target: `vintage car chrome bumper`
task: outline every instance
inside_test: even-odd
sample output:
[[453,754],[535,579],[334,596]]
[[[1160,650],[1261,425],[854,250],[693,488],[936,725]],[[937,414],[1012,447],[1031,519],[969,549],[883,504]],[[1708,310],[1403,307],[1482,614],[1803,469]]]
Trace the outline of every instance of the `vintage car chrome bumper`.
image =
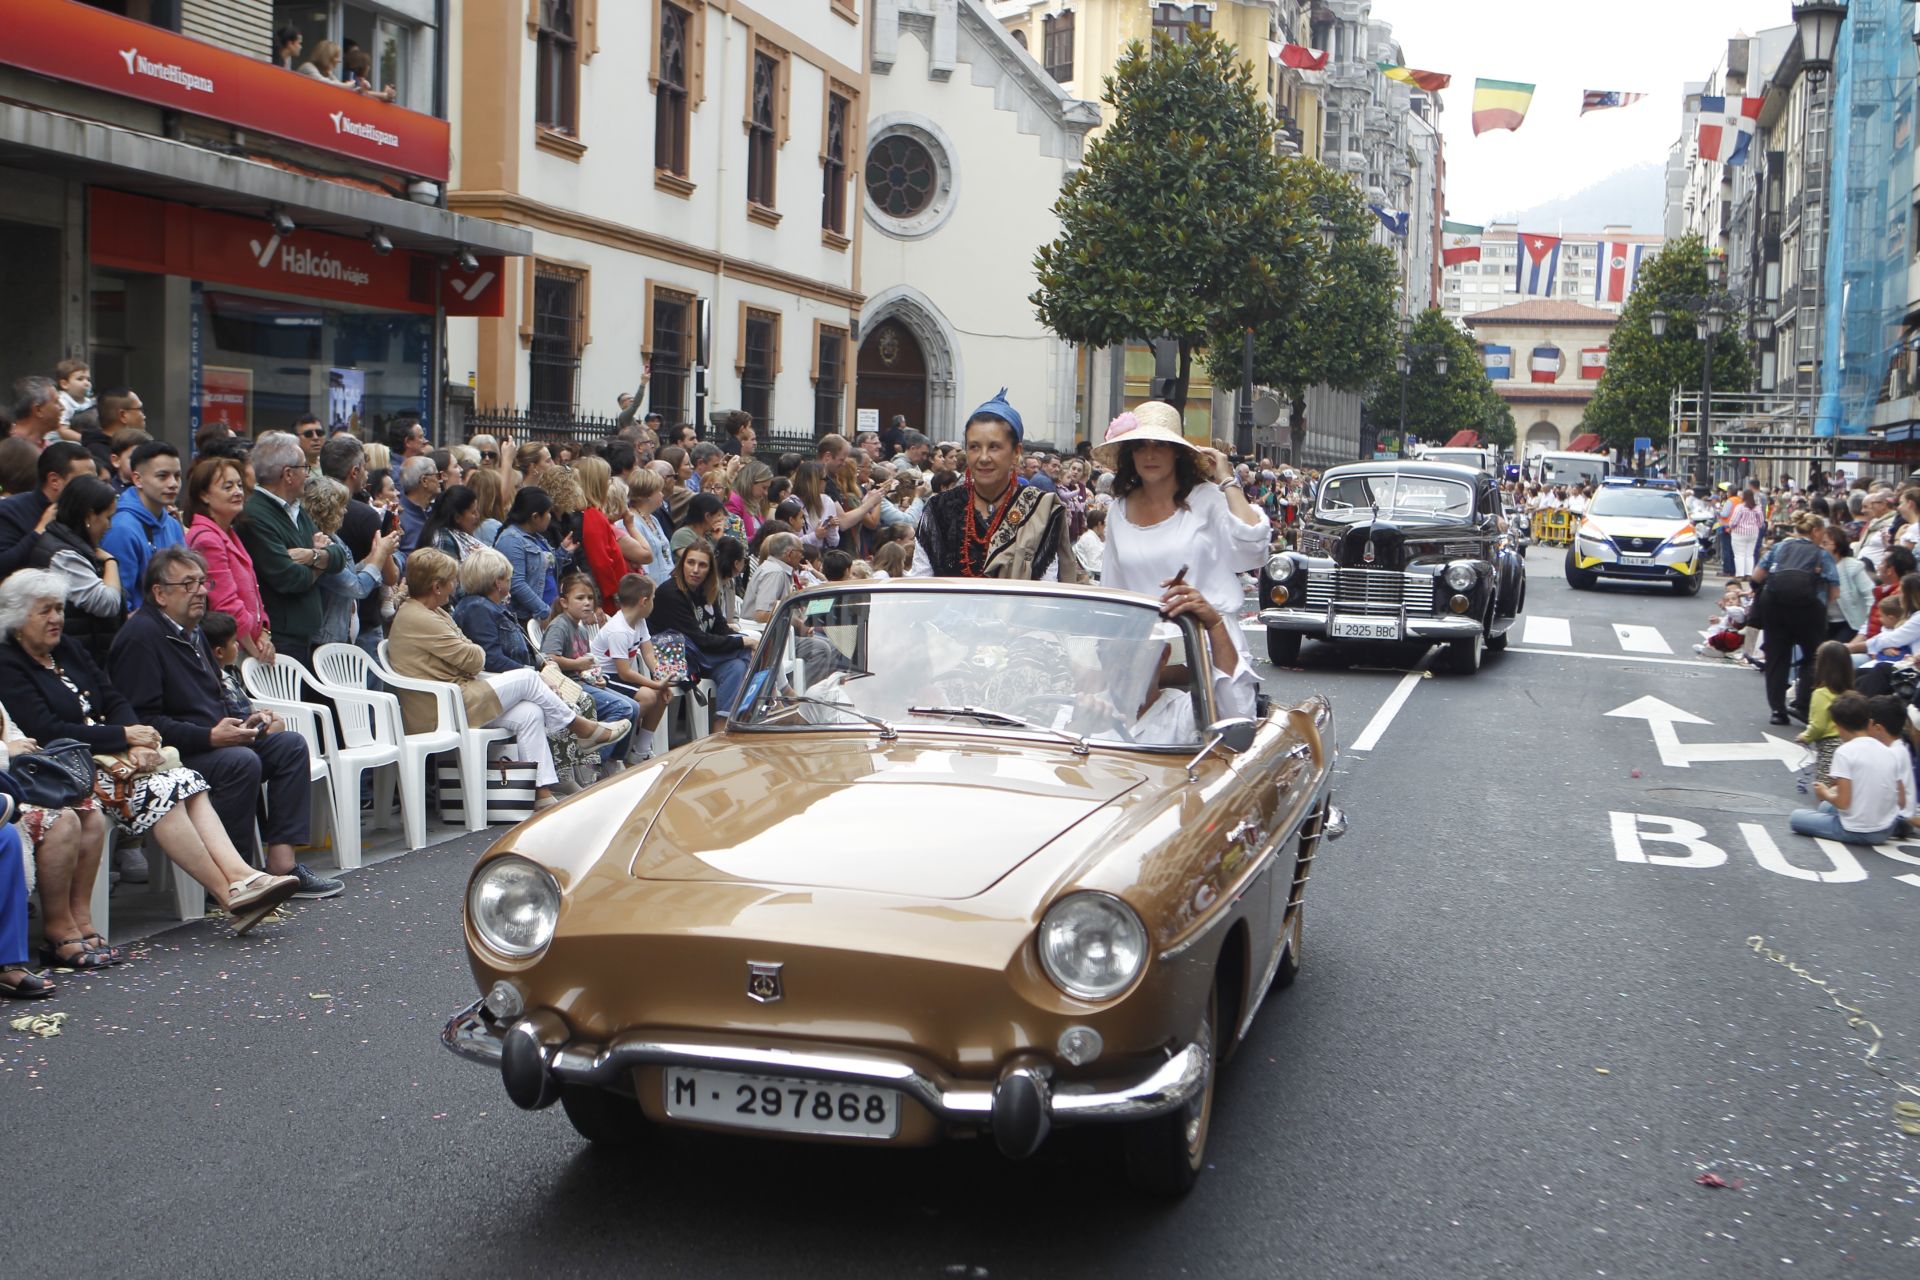
[[993,1084],[947,1081],[901,1061],[874,1054],[824,1049],[801,1050],[625,1033],[604,1044],[573,1039],[564,1022],[550,1011],[534,1010],[507,1024],[497,1022],[478,1000],[455,1014],[442,1030],[442,1043],[457,1056],[500,1069],[510,1099],[524,1109],[540,1109],[556,1101],[561,1083],[606,1087],[618,1083],[636,1067],[664,1065],[694,1066],[889,1088],[905,1093],[942,1121],[990,1129],[1004,1154],[1021,1159],[1039,1148],[1053,1124],[1138,1121],[1171,1112],[1187,1104],[1205,1084],[1209,1050],[1191,1043],[1140,1079],[1099,1085],[1053,1082],[1045,1069],[1022,1061],[1008,1065]]
[[[1392,614],[1363,615],[1373,619],[1401,621],[1400,632],[1405,639],[1423,639],[1441,641],[1468,639],[1483,629],[1480,620],[1469,615],[1441,616],[1409,614],[1398,620]],[[1330,612],[1324,608],[1282,608],[1264,608],[1258,615],[1259,621],[1273,629],[1299,632],[1325,637],[1330,634]]]

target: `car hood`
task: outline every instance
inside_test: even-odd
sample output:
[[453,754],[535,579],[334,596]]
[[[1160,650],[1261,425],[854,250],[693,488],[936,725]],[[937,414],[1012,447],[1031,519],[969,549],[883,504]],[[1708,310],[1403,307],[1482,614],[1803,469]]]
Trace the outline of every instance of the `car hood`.
[[1668,517],[1655,518],[1587,515],[1585,521],[1609,537],[1657,538],[1663,540],[1679,535],[1688,526],[1687,522]]
[[1076,824],[1141,783],[1145,772],[1104,754],[1076,758],[1067,748],[1033,744],[987,745],[874,740],[864,734],[771,735],[748,748],[720,739],[687,760],[629,866],[633,877],[653,881],[722,882],[849,890],[934,899],[961,899],[981,893]]

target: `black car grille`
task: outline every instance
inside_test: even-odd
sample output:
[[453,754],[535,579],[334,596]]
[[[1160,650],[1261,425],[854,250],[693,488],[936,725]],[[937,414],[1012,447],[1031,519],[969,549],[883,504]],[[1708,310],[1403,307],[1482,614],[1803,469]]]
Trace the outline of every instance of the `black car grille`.
[[1308,572],[1304,602],[1305,607],[1322,609],[1335,604],[1341,612],[1395,614],[1402,608],[1423,615],[1431,612],[1433,601],[1433,580],[1432,576],[1386,570],[1310,568]]
[[1662,539],[1655,537],[1628,537],[1623,536],[1612,539],[1621,551],[1639,554],[1653,553],[1662,544]]

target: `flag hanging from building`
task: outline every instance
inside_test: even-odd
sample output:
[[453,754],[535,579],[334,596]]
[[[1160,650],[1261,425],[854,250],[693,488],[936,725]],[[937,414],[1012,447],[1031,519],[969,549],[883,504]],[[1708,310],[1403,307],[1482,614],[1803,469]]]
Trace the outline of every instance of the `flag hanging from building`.
[[1589,90],[1583,91],[1582,116],[1592,111],[1614,108],[1623,108],[1645,97],[1645,93],[1632,93],[1617,91],[1600,91]]
[[1531,380],[1536,383],[1551,383],[1558,380],[1562,365],[1562,355],[1558,348],[1549,345],[1533,348],[1531,358]]
[[1526,116],[1535,90],[1534,84],[1481,78],[1476,80],[1472,119],[1473,131],[1476,136],[1494,129],[1518,130]]
[[1408,234],[1410,214],[1406,211],[1399,211],[1387,209],[1377,204],[1370,204],[1368,206],[1389,232],[1395,236],[1404,238]]
[[1485,227],[1444,220],[1442,230],[1442,265],[1449,266],[1467,262],[1479,262],[1482,257],[1481,243]]
[[1304,70],[1320,71],[1326,68],[1330,56],[1329,52],[1291,43],[1281,44],[1270,44],[1275,60],[1288,67]]
[[1495,381],[1511,380],[1513,374],[1513,355],[1511,347],[1489,344],[1481,348],[1482,360],[1488,379]]
[[1623,303],[1631,292],[1640,269],[1646,245],[1620,242],[1598,242],[1597,247],[1598,264],[1595,279],[1595,302]]
[[1429,92],[1437,92],[1448,87],[1451,81],[1451,75],[1416,69],[1385,62],[1377,62],[1376,66],[1386,77]]
[[1756,131],[1758,117],[1764,99],[1755,97],[1733,98],[1702,95],[1700,100],[1699,125],[1697,139],[1700,159],[1731,165],[1743,164]]
[[1525,295],[1547,297],[1552,296],[1557,277],[1557,269],[1561,246],[1561,237],[1532,234],[1524,234],[1519,238],[1520,252],[1517,257],[1517,292]]
[[1606,372],[1608,360],[1608,347],[1581,349],[1580,378],[1592,380],[1600,379]]

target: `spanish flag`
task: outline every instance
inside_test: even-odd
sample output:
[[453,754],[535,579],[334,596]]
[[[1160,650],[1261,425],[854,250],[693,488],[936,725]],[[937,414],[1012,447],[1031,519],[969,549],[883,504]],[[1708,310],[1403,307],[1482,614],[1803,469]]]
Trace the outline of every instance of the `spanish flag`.
[[1480,78],[1476,80],[1472,117],[1473,131],[1476,136],[1493,129],[1518,130],[1527,113],[1536,87],[1532,84]]
[[1437,92],[1450,86],[1451,76],[1446,74],[1415,69],[1384,62],[1376,62],[1377,68],[1387,77],[1429,92]]

